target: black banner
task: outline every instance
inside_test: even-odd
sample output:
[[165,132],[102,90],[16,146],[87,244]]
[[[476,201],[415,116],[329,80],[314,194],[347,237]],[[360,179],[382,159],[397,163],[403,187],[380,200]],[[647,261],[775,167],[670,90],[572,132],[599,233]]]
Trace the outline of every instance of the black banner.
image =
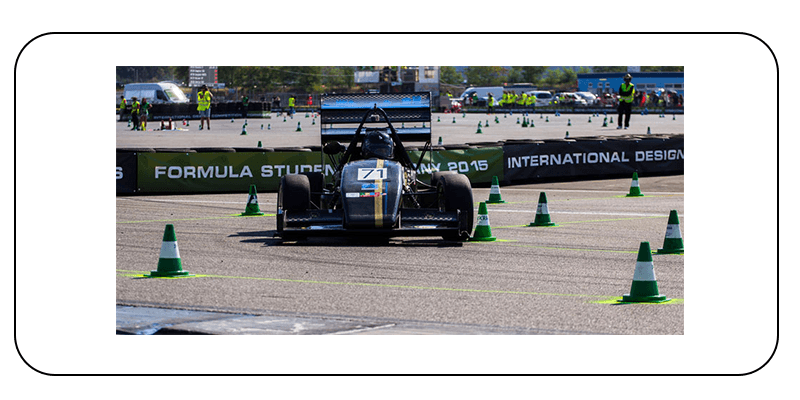
[[504,178],[505,182],[540,180],[612,178],[629,176],[635,171],[642,175],[659,175],[682,174],[684,167],[684,139],[680,138],[659,139],[655,138],[605,140],[547,141],[543,143],[506,144],[503,149],[504,153]]
[[136,191],[137,177],[137,157],[136,153],[122,152],[118,152],[116,158],[116,193],[133,193]]

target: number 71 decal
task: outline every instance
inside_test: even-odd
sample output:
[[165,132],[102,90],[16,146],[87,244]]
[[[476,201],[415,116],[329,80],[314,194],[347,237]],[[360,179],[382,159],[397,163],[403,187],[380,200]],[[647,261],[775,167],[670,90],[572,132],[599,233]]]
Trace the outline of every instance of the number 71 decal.
[[387,173],[387,168],[358,168],[357,180],[361,181],[364,180],[382,180],[386,179]]

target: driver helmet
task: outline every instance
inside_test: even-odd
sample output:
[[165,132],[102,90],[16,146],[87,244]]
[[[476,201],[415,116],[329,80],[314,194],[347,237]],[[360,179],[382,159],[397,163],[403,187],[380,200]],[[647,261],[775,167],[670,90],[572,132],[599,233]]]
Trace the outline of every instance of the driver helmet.
[[630,81],[632,78],[631,74],[627,74],[622,78],[626,81]]
[[373,130],[367,132],[364,139],[363,139],[361,152],[364,158],[374,158],[389,159],[393,158],[394,146],[392,139],[386,131],[382,130]]

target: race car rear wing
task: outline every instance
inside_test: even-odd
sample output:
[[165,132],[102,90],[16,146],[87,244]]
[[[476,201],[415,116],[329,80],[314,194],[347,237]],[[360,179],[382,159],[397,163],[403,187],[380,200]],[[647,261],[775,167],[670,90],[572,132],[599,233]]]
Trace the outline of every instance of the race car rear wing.
[[[330,141],[348,141],[352,139],[359,124],[363,121],[366,111],[375,107],[382,109],[395,129],[399,139],[405,142],[431,142],[431,101],[429,92],[411,92],[409,93],[374,94],[330,94],[321,96],[320,118],[321,126],[321,140],[323,144]],[[380,115],[375,115],[367,123],[380,123],[385,126],[387,122]]]

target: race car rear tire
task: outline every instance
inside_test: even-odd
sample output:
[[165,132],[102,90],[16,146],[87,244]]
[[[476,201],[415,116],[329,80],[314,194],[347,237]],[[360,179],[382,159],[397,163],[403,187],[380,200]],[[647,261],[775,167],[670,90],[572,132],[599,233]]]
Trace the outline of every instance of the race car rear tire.
[[278,191],[276,221],[278,232],[283,232],[284,224],[284,211],[304,211],[309,207],[310,201],[310,184],[307,176],[298,174],[290,174],[282,177],[280,183]]
[[454,174],[457,172],[453,171],[436,171],[431,174],[431,186],[436,188],[441,177],[441,176]]
[[474,217],[473,196],[470,181],[466,175],[458,174],[444,174],[439,177],[437,189],[439,201],[439,208],[445,211],[452,211],[459,210],[460,214],[459,229],[459,233],[456,235],[445,236],[445,240],[464,240],[468,239],[473,227]]

